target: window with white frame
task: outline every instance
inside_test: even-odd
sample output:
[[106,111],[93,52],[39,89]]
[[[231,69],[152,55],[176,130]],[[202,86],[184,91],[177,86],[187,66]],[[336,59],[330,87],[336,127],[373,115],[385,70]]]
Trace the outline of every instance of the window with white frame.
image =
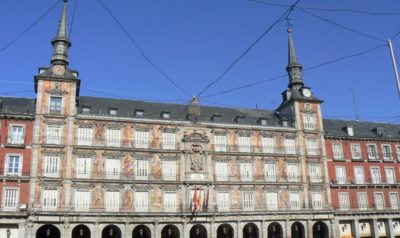
[[307,139],[306,141],[307,151],[307,155],[314,156],[319,154],[317,142],[317,140],[313,139]]
[[379,167],[372,167],[370,168],[371,174],[371,181],[373,184],[377,184],[381,183],[381,179],[380,174]]
[[46,143],[49,144],[61,144],[62,132],[62,126],[56,125],[47,125],[46,130]]
[[365,192],[359,192],[357,193],[358,201],[358,206],[360,210],[367,210],[368,208],[368,200],[367,193]]
[[49,109],[49,113],[61,114],[62,112],[62,97],[52,96],[50,96],[50,100],[49,105],[50,103]]
[[275,142],[275,138],[273,137],[262,137],[262,145],[263,153],[274,153]]
[[246,210],[254,210],[254,191],[243,191],[243,209]]
[[164,198],[163,202],[164,206],[164,211],[171,212],[176,211],[177,209],[178,204],[177,201],[177,193],[175,192],[164,192]]
[[106,174],[106,178],[109,179],[118,179],[120,176],[121,165],[120,164],[120,159],[110,158],[106,158],[105,168]]
[[289,195],[290,209],[293,210],[299,210],[300,208],[300,194],[297,192],[291,192]]
[[338,194],[339,198],[339,206],[340,210],[344,210],[345,211],[349,210],[350,206],[349,198],[349,194],[346,192],[342,192]]
[[60,156],[58,155],[45,155],[43,158],[43,175],[46,177],[58,177],[60,176],[59,172],[60,168]]
[[377,152],[377,148],[375,144],[368,144],[367,147],[368,159],[370,160],[374,160],[378,159]]
[[90,192],[89,190],[81,189],[75,189],[75,197],[74,195],[75,204],[74,206],[76,211],[88,211],[90,207]]
[[303,114],[304,125],[304,129],[313,130],[315,129],[315,120],[314,115],[309,113],[304,113],[306,114]]
[[358,167],[354,167],[354,174],[355,180],[355,184],[363,184],[365,183],[364,174],[364,168],[360,166],[356,166]]
[[162,135],[162,149],[168,150],[172,150],[176,149],[176,134],[171,132],[163,132]]
[[10,144],[18,144],[16,145],[24,144],[24,126],[20,125],[11,125],[9,131],[7,143]]
[[285,137],[284,142],[285,150],[286,154],[296,154],[295,140],[294,139],[286,138]]
[[58,190],[56,189],[46,189],[46,188],[42,190],[42,208],[47,209],[56,209],[58,205]]
[[137,191],[134,196],[135,198],[135,211],[138,212],[147,212],[148,210],[148,202],[149,198],[148,196],[148,192],[141,191]]
[[361,152],[360,145],[358,144],[351,144],[351,149],[352,159],[355,160],[360,160],[361,158]]
[[316,164],[310,164],[309,168],[310,170],[310,181],[313,182],[321,182],[322,180],[321,176],[321,172],[320,165]]
[[397,160],[400,161],[400,145],[396,145],[396,150]]
[[314,192],[313,191],[312,196],[313,209],[319,210],[323,208],[323,197],[321,192]]
[[84,145],[88,146],[92,145],[93,137],[93,128],[89,127],[78,127],[77,134],[77,144],[80,145]]
[[394,168],[392,167],[387,167],[385,168],[386,182],[389,184],[394,184],[396,181]]
[[106,131],[106,142],[107,146],[115,147],[119,147],[121,144],[121,129],[109,128],[107,128]]
[[251,150],[251,138],[247,136],[239,136],[238,138],[239,148],[239,152],[250,152]]
[[265,175],[265,181],[271,182],[275,182],[277,180],[276,169],[276,164],[274,163],[267,163],[264,165]]
[[332,143],[333,159],[339,159],[339,160],[344,158],[342,144],[338,143],[334,143],[333,145]]
[[253,178],[252,163],[247,162],[243,162],[241,163],[240,164],[240,168],[241,180],[244,181],[252,181]]
[[384,197],[383,193],[376,193],[374,194],[375,202],[375,208],[379,210],[385,209],[384,208]]
[[163,160],[162,164],[163,166],[163,178],[164,180],[175,181],[177,180],[177,161],[175,160]]
[[149,140],[150,133],[147,131],[137,131],[136,129],[135,134],[135,147],[138,148],[148,148],[149,146],[150,138]]
[[276,192],[267,192],[266,195],[266,199],[267,209],[270,210],[278,210],[279,206],[278,201],[278,193]]
[[396,192],[391,192],[390,194],[389,192],[389,196],[390,204],[391,208],[396,210],[399,209],[398,193]]
[[227,181],[228,179],[228,163],[226,162],[216,162],[215,165],[216,180],[219,181]]
[[19,206],[19,189],[17,188],[5,187],[3,191],[2,206],[5,210],[16,210]]
[[217,152],[226,152],[227,150],[227,139],[226,135],[215,135],[214,138],[215,143],[214,146],[214,150]]
[[136,176],[134,177],[138,180],[147,180],[148,178],[148,160],[137,159],[135,162],[136,172]]
[[105,194],[105,207],[106,211],[118,211],[120,206],[120,192],[118,191],[106,191]]
[[297,164],[293,163],[288,163],[287,166],[287,178],[289,182],[295,182],[299,181],[298,171],[298,167]]
[[338,166],[336,167],[335,168],[336,176],[336,180],[338,184],[345,184],[346,182],[346,171],[344,166]]
[[217,207],[218,211],[229,211],[230,205],[230,201],[229,192],[227,191],[218,191],[217,194]]
[[391,146],[389,145],[382,145],[382,150],[383,160],[391,160],[393,159],[392,155]]
[[76,178],[90,178],[92,167],[92,158],[88,157],[77,157],[76,160]]
[[4,175],[9,176],[21,176],[22,174],[22,157],[21,155],[11,154],[7,154],[6,156],[6,160],[4,172]]

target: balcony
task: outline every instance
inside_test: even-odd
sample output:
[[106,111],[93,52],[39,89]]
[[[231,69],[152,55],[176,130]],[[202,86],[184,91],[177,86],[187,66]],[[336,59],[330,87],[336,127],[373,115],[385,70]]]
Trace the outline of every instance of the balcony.
[[336,213],[343,213],[348,214],[349,212],[356,213],[368,213],[372,212],[381,213],[381,212],[388,213],[396,213],[400,212],[400,210],[399,206],[389,206],[373,204],[363,204],[360,206],[352,206],[348,205],[348,206],[339,205],[335,205],[333,208]]
[[26,203],[22,203],[12,202],[7,204],[5,203],[1,203],[0,206],[0,213],[9,213],[14,215],[17,212],[27,212],[27,205]]
[[347,186],[349,187],[370,186],[372,187],[381,186],[385,187],[390,186],[396,186],[396,187],[400,185],[400,180],[396,180],[395,178],[391,178],[384,180],[379,178],[359,179],[353,179],[342,178],[338,179],[333,179],[330,186],[335,187]]
[[28,170],[0,170],[0,179],[7,180],[25,180],[29,181],[30,173],[30,171]]
[[229,176],[226,174],[214,174],[214,180],[216,184],[235,183],[233,184],[241,183],[246,184],[244,183],[253,184],[281,184],[294,183],[298,183],[302,180],[300,176],[293,176],[289,177],[283,176],[266,176],[258,178],[254,177],[253,175],[251,179],[243,179],[239,177],[235,177]]
[[7,143],[4,145],[7,147],[24,148],[26,143],[25,144],[25,139],[23,138],[14,138],[10,137],[7,139]]

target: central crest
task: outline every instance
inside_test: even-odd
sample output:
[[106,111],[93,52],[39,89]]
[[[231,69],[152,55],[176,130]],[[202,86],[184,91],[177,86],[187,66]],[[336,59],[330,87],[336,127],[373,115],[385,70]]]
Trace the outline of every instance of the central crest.
[[205,155],[202,146],[197,144],[193,144],[192,143],[190,152],[190,156],[191,162],[190,160],[191,166],[191,170],[192,170],[197,173],[200,173],[204,171],[204,167]]

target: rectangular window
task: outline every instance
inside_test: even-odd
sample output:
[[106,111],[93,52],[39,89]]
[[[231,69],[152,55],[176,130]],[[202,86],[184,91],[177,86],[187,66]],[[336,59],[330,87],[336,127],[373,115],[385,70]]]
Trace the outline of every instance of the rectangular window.
[[149,198],[148,196],[148,192],[135,192],[135,196],[134,194],[135,200],[135,211],[138,212],[147,212],[148,210],[148,202]]
[[400,145],[396,145],[396,148],[397,160],[400,161]]
[[6,210],[15,210],[18,208],[19,204],[19,192],[18,188],[4,188],[2,207]]
[[219,181],[227,181],[228,179],[228,163],[226,162],[216,162],[215,165],[216,180]]
[[106,178],[109,179],[118,179],[120,176],[120,161],[119,159],[115,159],[107,158],[106,161],[105,166],[106,174]]
[[271,137],[262,137],[262,145],[263,153],[272,153],[270,154],[274,153],[275,142],[275,138]]
[[243,191],[243,209],[246,210],[254,210],[254,192],[252,191]]
[[175,133],[171,133],[163,132],[162,135],[162,149],[169,150],[175,150],[176,148],[176,135]]
[[392,154],[391,148],[390,145],[382,145],[382,148],[383,160],[391,160],[393,159]]
[[78,127],[77,135],[78,133],[77,140],[77,144],[80,145],[84,145],[88,146],[92,145],[93,137],[93,128],[82,127]]
[[342,144],[338,144],[338,143],[336,144],[332,144],[333,158],[333,159],[337,159],[339,160],[344,158],[343,153],[343,151]]
[[322,182],[321,172],[320,165],[314,164],[310,164],[309,168],[310,170],[310,181],[315,183],[316,182]]
[[137,160],[135,161],[136,169],[136,179],[139,180],[147,180],[148,178],[148,161],[146,160]]
[[145,148],[145,149],[149,147],[149,132],[147,131],[135,131],[135,147],[138,148]]
[[161,163],[163,163],[163,178],[164,180],[175,181],[177,180],[177,161],[173,160],[165,160]]
[[60,157],[56,155],[45,155],[43,159],[43,167],[44,167],[43,171],[43,175],[46,177],[58,177],[60,176],[59,172],[60,164]]
[[111,116],[116,116],[117,114],[117,109],[113,108],[109,108],[108,110],[108,114]]
[[349,197],[348,193],[339,193],[339,206],[340,210],[345,211],[349,210],[350,206]]
[[42,208],[47,209],[56,209],[58,205],[58,190],[56,189],[43,189],[42,194]]
[[75,192],[75,210],[78,211],[88,211],[90,207],[90,192],[87,190],[82,190],[76,189]]
[[314,192],[312,195],[313,208],[317,210],[321,210],[323,208],[323,204],[322,193],[318,192]]
[[390,167],[392,168],[385,168],[386,180],[387,183],[390,184],[394,184],[396,181],[395,175],[394,168]]
[[381,183],[381,179],[380,174],[379,167],[373,167],[370,169],[371,173],[371,181],[373,184],[377,184]]
[[251,138],[249,137],[240,137],[238,138],[239,146],[239,152],[250,152],[251,150]]
[[214,145],[216,153],[217,152],[226,152],[227,150],[227,137],[224,135],[217,135],[214,137],[215,141],[215,145]]
[[76,178],[90,178],[92,166],[92,160],[91,158],[83,157],[77,157],[76,162]]
[[303,114],[304,125],[304,129],[313,130],[315,129],[315,120],[313,115],[311,114],[305,113],[307,114]]
[[290,139],[286,138],[284,141],[285,150],[286,154],[296,154],[295,140],[294,139]]
[[46,132],[46,143],[49,144],[61,144],[62,132],[62,128],[61,126],[53,125],[47,125]]
[[399,209],[398,195],[396,191],[395,193],[389,193],[390,202],[391,208],[396,210]]
[[342,166],[338,167],[340,166],[336,167],[335,168],[336,176],[336,180],[338,184],[346,184],[346,174],[345,167]]
[[278,210],[279,205],[278,202],[278,193],[276,192],[267,192],[266,197],[266,202],[268,211],[269,210]]
[[358,206],[360,210],[367,210],[368,208],[368,200],[367,193],[365,192],[359,192],[357,193],[358,199]]
[[118,211],[120,206],[120,192],[118,191],[106,191],[105,194],[105,207],[106,211]]
[[164,192],[164,211],[166,211],[173,212],[177,210],[177,193],[175,192]]
[[317,142],[317,140],[313,139],[309,139],[306,141],[307,149],[307,155],[314,156],[319,154]]
[[291,164],[287,164],[287,177],[289,182],[297,182],[299,181],[298,170],[297,164],[289,163]]
[[381,210],[385,209],[384,208],[384,197],[383,193],[375,193],[375,203],[376,209]]
[[57,97],[51,96],[50,98],[50,102],[49,113],[52,114],[61,114],[62,110],[62,97]]
[[253,178],[252,163],[240,163],[240,169],[241,177],[241,181],[252,181]]
[[358,144],[351,144],[351,148],[352,158],[354,160],[360,160],[361,158],[361,152],[360,145]]
[[121,144],[121,129],[115,129],[107,128],[106,131],[106,138],[107,146],[114,147],[119,147]]
[[355,184],[364,184],[365,182],[364,175],[364,171],[363,167],[354,167]]
[[229,193],[230,192],[217,192],[217,207],[218,211],[229,211],[230,206]]
[[6,160],[4,172],[5,177],[6,176],[21,176],[22,174],[22,156],[18,155],[7,155]]
[[277,180],[276,169],[276,164],[274,163],[267,163],[264,165],[265,175],[265,181],[271,182],[275,182]]
[[9,133],[7,143],[10,144],[14,144],[19,145],[24,144],[24,128],[25,127],[21,126],[12,125],[9,131]]
[[293,210],[299,210],[300,208],[300,194],[298,193],[290,193],[289,197],[290,203],[290,209]]
[[369,144],[367,145],[368,159],[370,160],[374,160],[378,159],[377,152],[377,148],[375,144]]

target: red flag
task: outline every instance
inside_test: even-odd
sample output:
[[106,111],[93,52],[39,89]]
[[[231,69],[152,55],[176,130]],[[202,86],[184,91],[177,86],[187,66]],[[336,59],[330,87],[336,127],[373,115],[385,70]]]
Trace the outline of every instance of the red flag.
[[208,209],[209,195],[209,187],[207,187],[207,195],[205,204],[205,208]]
[[197,202],[198,204],[197,193],[197,187],[195,187],[195,189],[194,194],[192,199],[193,201],[193,211],[194,213],[197,209],[198,205]]

